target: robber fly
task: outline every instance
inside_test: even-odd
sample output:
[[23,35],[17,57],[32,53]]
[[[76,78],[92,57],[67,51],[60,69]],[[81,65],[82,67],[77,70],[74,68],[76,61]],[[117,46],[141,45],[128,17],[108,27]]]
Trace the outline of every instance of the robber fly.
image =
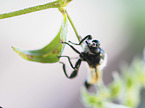
[[[92,36],[90,35],[88,35],[82,39],[78,44],[76,43],[70,42],[72,41],[66,42],[62,42],[62,44],[66,44],[72,48],[75,52],[79,54],[79,57],[74,67],[69,56],[59,56],[60,59],[60,57],[64,57],[68,58],[68,60],[70,64],[70,66],[74,69],[70,76],[68,76],[68,73],[67,75],[65,65],[63,62],[59,62],[63,64],[63,70],[67,78],[71,78],[69,79],[76,77],[80,66],[82,61],[83,61],[87,62],[90,68],[90,75],[89,73],[88,78],[85,82],[86,89],[87,88],[89,88],[91,84],[92,85],[100,81],[102,77],[102,71],[104,67],[106,64],[106,55],[103,49],[101,49],[100,44],[101,43],[97,40],[92,40]],[[83,51],[83,52],[78,51],[78,50],[71,45],[71,44],[78,45],[82,45],[83,41],[85,45]]]

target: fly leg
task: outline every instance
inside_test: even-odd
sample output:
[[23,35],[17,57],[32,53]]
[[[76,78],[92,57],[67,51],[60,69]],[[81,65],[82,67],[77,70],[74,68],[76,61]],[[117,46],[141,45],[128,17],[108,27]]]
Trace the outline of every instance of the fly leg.
[[90,35],[88,35],[82,39],[78,44],[76,43],[72,43],[74,42],[68,41],[68,42],[75,45],[81,45],[84,41],[84,40],[88,39],[91,40],[92,38],[92,36]]
[[79,51],[67,42],[63,42],[61,43],[66,44],[70,46],[76,53],[81,54]]
[[66,77],[70,79],[75,77],[77,75],[78,71],[79,68],[82,60],[80,59],[78,59],[74,67],[73,65],[69,57],[70,56],[59,56],[59,58],[62,57],[67,57],[71,67],[74,69],[70,76],[68,76],[68,73],[67,75],[65,64],[63,62],[59,62],[63,64],[63,69],[64,73],[66,76]]
[[[79,44],[71,42],[72,41],[68,41],[72,44],[77,45],[81,45],[84,41],[85,40],[87,39],[91,40],[92,38],[92,36],[90,35],[88,35],[82,39],[79,43]],[[61,43],[69,45],[76,53],[80,54],[80,52],[67,42],[61,42]]]

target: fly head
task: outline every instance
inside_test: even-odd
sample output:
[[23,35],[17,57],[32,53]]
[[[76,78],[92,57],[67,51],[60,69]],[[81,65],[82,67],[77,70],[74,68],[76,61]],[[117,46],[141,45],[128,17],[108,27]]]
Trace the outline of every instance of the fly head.
[[92,53],[97,54],[101,52],[100,43],[98,40],[91,40],[93,41],[87,40],[89,41],[86,41],[87,46],[91,52]]

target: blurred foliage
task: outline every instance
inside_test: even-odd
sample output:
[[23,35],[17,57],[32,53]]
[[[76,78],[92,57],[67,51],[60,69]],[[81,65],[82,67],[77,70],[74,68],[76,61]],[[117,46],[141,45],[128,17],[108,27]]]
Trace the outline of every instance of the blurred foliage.
[[[84,88],[82,91],[82,95],[84,102],[86,105],[91,107],[92,108],[112,108],[116,105],[119,105],[115,108],[126,108],[125,106],[132,108],[138,108],[140,101],[140,92],[142,88],[145,88],[145,68],[143,60],[136,58],[135,58],[130,66],[124,65],[122,68],[122,72],[121,70],[122,75],[119,75],[116,71],[113,75],[114,79],[114,81],[105,87],[101,88],[102,89],[93,94],[92,93],[88,93]],[[120,104],[114,104],[113,102],[115,99],[116,102]],[[106,103],[110,103],[108,104],[112,106],[106,106]],[[121,105],[126,105],[124,106]],[[145,106],[143,107],[144,108],[145,108]]]
[[[142,50],[143,51],[145,44],[145,0],[124,0],[123,2],[126,8],[126,16],[127,20],[126,22],[129,29],[128,30],[130,33],[131,37],[131,41],[129,45],[126,49],[126,51],[129,56],[130,55],[134,56],[138,54],[141,54]],[[128,50],[129,48],[129,51],[127,51]]]

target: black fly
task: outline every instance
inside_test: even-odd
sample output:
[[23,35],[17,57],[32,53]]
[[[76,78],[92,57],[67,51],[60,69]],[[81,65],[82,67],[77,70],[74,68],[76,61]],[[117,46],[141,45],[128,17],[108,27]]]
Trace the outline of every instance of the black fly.
[[[64,57],[68,58],[68,60],[70,64],[70,66],[74,69],[71,75],[69,77],[68,74],[66,72],[65,64],[63,62],[59,62],[63,64],[63,69],[66,76],[66,77],[71,79],[72,78],[76,77],[77,73],[82,61],[86,61],[88,64],[90,68],[90,73],[87,80],[86,80],[85,84],[86,88],[89,88],[89,86],[94,84],[101,80],[102,70],[106,64],[106,55],[103,49],[100,48],[100,42],[97,40],[92,40],[92,36],[91,35],[87,35],[86,37],[81,40],[79,44],[74,43],[70,41],[69,40],[69,44],[68,42],[63,42],[61,43],[66,44],[70,46],[75,52],[79,54],[79,58],[76,63],[74,67],[71,61],[69,56],[59,56],[60,59],[60,57]],[[70,43],[76,45],[80,45],[84,42],[85,42],[84,51],[82,52],[80,52],[71,45],[70,44]]]

